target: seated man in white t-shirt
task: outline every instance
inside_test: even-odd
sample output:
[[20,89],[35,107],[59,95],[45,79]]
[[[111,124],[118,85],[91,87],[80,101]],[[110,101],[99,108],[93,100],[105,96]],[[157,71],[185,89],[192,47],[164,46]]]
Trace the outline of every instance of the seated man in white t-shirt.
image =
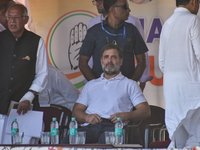
[[[108,44],[102,48],[101,55],[101,62],[104,73],[103,72],[100,78],[89,81],[84,87],[74,107],[72,112],[78,123],[82,124],[78,131],[86,131],[86,143],[94,143],[105,144],[104,131],[114,131],[114,124],[119,116],[121,118],[122,122],[143,120],[150,116],[150,109],[148,103],[144,97],[142,92],[136,81],[129,79],[121,74],[120,69],[123,59],[123,53],[122,49],[118,46],[113,44]],[[68,137],[63,139],[62,143],[68,143],[69,141]],[[131,111],[134,105],[136,109],[135,111]]]

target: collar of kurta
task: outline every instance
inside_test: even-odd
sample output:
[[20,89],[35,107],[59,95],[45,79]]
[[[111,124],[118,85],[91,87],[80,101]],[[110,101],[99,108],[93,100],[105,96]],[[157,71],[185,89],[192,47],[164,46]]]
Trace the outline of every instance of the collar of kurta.
[[191,13],[187,8],[181,7],[177,7],[174,11],[174,13],[179,12],[186,12]]

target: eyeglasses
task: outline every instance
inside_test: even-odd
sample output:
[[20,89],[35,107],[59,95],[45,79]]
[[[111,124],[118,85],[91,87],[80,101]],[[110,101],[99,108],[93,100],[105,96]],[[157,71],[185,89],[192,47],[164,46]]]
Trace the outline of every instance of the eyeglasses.
[[21,16],[18,15],[14,16],[6,16],[7,20],[18,20],[23,17],[27,17],[25,16]]
[[99,3],[100,4],[104,1],[102,0],[94,0],[92,1],[93,5],[97,6],[96,5],[96,3]]
[[113,5],[113,7],[121,7],[126,10],[127,9],[129,9],[129,4],[127,3],[128,4],[118,5]]

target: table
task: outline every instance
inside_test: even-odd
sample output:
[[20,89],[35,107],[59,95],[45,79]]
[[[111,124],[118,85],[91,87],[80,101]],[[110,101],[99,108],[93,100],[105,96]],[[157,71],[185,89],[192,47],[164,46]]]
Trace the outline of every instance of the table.
[[122,150],[123,149],[142,149],[142,146],[138,144],[124,144],[120,145],[104,144],[65,144],[47,145],[37,144],[33,145],[27,144],[23,144],[21,145],[0,145],[0,150],[33,150],[84,150],[82,149],[87,150],[85,149],[90,150],[111,149],[115,150],[118,149]]

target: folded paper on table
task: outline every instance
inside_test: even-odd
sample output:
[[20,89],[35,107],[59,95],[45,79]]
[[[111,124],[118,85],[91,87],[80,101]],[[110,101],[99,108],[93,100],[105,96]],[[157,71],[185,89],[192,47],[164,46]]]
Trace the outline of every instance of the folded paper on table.
[[10,113],[8,117],[6,128],[6,133],[12,134],[11,133],[11,124],[13,120],[13,118],[17,118],[17,122],[19,123],[19,132],[24,132],[25,137],[26,136],[30,136],[33,137],[40,138],[40,133],[42,130],[43,116],[43,112],[39,111],[30,111],[30,110],[24,115],[18,115],[17,110],[18,109],[11,109]]

